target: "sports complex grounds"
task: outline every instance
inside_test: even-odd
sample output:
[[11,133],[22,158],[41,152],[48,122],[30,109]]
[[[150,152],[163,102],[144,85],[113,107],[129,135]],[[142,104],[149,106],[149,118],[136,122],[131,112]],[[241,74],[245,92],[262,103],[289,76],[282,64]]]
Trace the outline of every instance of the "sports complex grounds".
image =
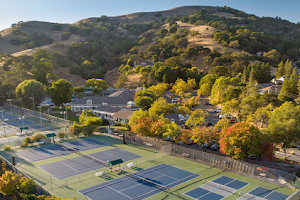
[[[9,151],[2,151],[1,154],[4,158],[16,157],[16,166],[19,170],[33,178],[53,194],[63,198],[76,196],[78,200],[91,199],[186,199],[238,199],[242,200],[253,199],[287,199],[289,195],[293,194],[293,190],[282,187],[202,164],[174,156],[170,155],[163,149],[159,151],[143,146],[131,143],[123,144],[122,140],[104,135],[92,135],[94,136],[71,139],[53,144],[49,144],[24,148],[16,148]],[[118,159],[122,159],[124,163],[108,168],[107,163]]]

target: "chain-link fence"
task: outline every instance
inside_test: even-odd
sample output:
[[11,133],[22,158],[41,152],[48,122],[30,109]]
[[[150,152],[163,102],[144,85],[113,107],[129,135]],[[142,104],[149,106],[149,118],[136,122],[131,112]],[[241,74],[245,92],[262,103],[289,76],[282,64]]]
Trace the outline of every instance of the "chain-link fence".
[[[96,178],[98,177],[96,172],[92,172],[90,173],[85,173],[85,174],[60,180],[58,180],[52,176],[51,175],[39,178],[41,181],[42,179],[42,185],[53,190],[58,189],[64,187],[68,187],[73,184]],[[124,169],[129,162],[135,166],[138,166],[144,163],[158,159],[168,155],[168,154],[163,152],[164,147],[163,149],[159,151],[159,152],[152,156],[139,158],[135,160],[131,161],[128,161],[123,163],[124,167]],[[111,173],[111,169],[107,168],[102,168],[98,170],[98,171],[101,177],[109,179],[109,174]]]
[[[295,189],[295,182],[300,181],[299,177],[293,174],[285,172],[270,168],[263,167],[258,165],[245,162],[233,159],[227,156],[210,153],[181,146],[172,143],[170,148],[164,150],[169,153],[169,154],[202,163],[221,169],[236,173],[249,177],[253,178],[291,189]],[[160,149],[164,146],[170,146],[170,142],[163,141],[156,138],[145,137],[138,135],[130,133],[125,133],[126,141],[142,145],[156,149]]]
[[23,143],[24,145],[24,137],[20,137],[18,138],[12,138],[4,139],[0,140],[0,150],[4,150],[3,149],[5,145],[9,145],[12,148],[16,147],[20,147]]
[[[0,159],[1,158],[3,162],[5,162],[9,170],[13,171],[14,173],[21,174],[27,178],[31,179],[31,177],[29,177],[29,176],[18,169],[7,160],[7,159],[0,155]],[[43,195],[52,196],[53,194],[43,187],[40,183],[35,180],[34,180],[36,184],[36,191],[39,195]]]
[[7,103],[3,103],[3,107],[6,109],[10,109],[14,111],[19,112],[25,115],[28,115],[33,117],[40,118],[49,122],[56,123],[64,126],[68,126],[73,124],[73,121],[68,120],[57,117],[43,113],[42,113],[25,108],[20,107],[15,105],[11,105]]

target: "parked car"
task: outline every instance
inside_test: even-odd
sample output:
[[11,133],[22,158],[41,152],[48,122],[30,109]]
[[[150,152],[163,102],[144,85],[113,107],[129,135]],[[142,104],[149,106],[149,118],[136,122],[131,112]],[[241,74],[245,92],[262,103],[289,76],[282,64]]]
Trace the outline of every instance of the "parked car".
[[214,125],[210,122],[208,122],[207,121],[206,126],[212,126]]
[[178,118],[183,119],[184,117],[184,115],[180,114],[178,114]]
[[174,119],[170,119],[171,124],[173,121],[175,124],[175,120]]
[[205,102],[205,105],[212,105],[208,102]]
[[218,143],[214,143],[214,144],[210,146],[210,149],[215,151],[219,150],[219,146]]
[[220,113],[221,112],[221,108],[217,108],[212,110],[214,112]]

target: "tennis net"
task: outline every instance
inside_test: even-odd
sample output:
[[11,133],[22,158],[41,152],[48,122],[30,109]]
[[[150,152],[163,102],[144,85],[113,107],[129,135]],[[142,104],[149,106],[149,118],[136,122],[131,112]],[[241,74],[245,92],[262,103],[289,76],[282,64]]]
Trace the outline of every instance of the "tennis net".
[[232,188],[225,185],[224,185],[210,181],[209,181],[205,179],[203,179],[203,183],[207,184],[208,185],[216,188],[219,189],[232,193],[234,193],[238,190]]
[[77,150],[77,149],[67,146],[68,145],[58,144],[61,146],[65,149],[71,151],[72,151],[78,154],[79,155],[80,155],[99,164],[106,166],[107,166],[109,165],[105,162],[101,160],[95,158],[89,155]]
[[146,185],[150,187],[154,187],[156,189],[154,190],[149,192],[142,195],[138,196],[134,198],[132,198],[132,200],[134,199],[138,199],[149,194],[154,192],[158,190],[166,192],[168,192],[169,188],[169,187],[161,185],[155,182],[139,176],[131,173],[127,171],[123,171],[128,175],[125,176],[127,176],[138,181],[140,183]]
[[72,151],[76,153],[77,153],[77,149],[73,148],[63,144],[57,143],[58,145],[67,150]]
[[247,193],[240,191],[239,190],[239,194],[240,198],[237,199],[242,200],[267,200],[261,197],[257,196]]
[[103,165],[107,167],[108,165],[109,164],[99,159],[97,159],[89,155],[79,151],[77,151],[77,154],[82,156],[95,162],[99,164]]

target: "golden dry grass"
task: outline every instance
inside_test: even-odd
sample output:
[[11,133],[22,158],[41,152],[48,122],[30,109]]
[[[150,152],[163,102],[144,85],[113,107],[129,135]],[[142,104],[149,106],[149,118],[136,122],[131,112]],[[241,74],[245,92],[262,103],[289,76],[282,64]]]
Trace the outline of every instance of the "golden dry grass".
[[59,69],[54,69],[53,72],[57,77],[57,79],[65,79],[69,81],[70,81],[73,86],[79,86],[84,85],[86,84],[86,80],[82,78],[78,75],[74,75],[69,73],[69,68],[57,68]]

